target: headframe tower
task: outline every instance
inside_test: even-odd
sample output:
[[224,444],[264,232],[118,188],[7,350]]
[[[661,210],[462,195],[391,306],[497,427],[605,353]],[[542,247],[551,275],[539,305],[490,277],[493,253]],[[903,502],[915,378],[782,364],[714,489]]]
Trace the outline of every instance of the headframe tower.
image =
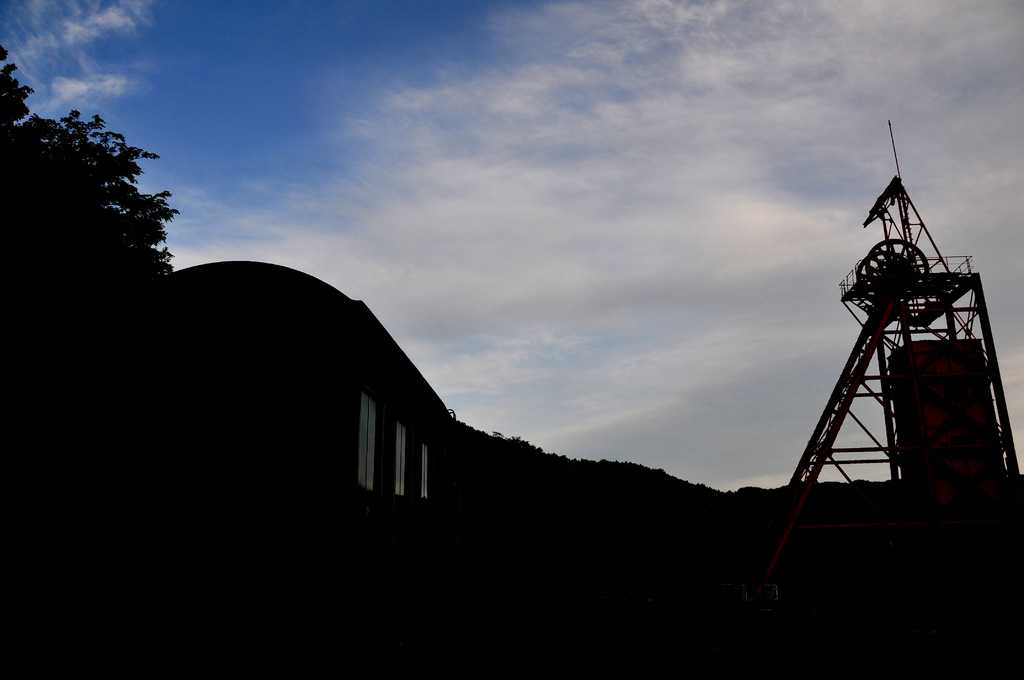
[[[790,480],[785,508],[774,520],[770,559],[763,578],[768,583],[788,542],[805,529],[874,528],[888,532],[890,542],[915,550],[921,535],[968,544],[973,527],[1020,526],[1022,504],[1019,469],[981,280],[969,256],[943,257],[897,174],[872,206],[863,226],[880,223],[884,235],[840,285],[842,301],[861,326],[858,338]],[[808,502],[824,468],[830,467],[854,487],[857,509],[816,513]],[[890,481],[874,485],[856,483],[852,469],[867,465],[886,466]],[[855,430],[860,446],[836,443],[841,429]],[[885,487],[884,498],[874,497],[868,487]]]

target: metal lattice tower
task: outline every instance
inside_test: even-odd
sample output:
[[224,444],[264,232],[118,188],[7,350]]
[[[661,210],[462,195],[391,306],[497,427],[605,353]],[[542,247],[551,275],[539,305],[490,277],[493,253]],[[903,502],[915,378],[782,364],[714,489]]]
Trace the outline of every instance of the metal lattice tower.
[[[788,541],[800,530],[874,526],[889,532],[893,543],[903,544],[911,532],[955,533],[983,524],[1002,523],[1019,527],[1022,505],[1018,465],[980,276],[971,270],[970,257],[945,257],[939,252],[897,174],[872,207],[864,226],[880,221],[884,236],[841,284],[841,300],[861,325],[861,331],[789,484],[786,510],[773,521],[773,550],[763,581],[768,582]],[[856,488],[863,505],[852,513],[807,513],[812,491],[827,466]],[[880,501],[853,479],[852,468],[866,465],[887,465],[892,493]],[[854,429],[864,444],[855,446],[836,443],[842,428]]]

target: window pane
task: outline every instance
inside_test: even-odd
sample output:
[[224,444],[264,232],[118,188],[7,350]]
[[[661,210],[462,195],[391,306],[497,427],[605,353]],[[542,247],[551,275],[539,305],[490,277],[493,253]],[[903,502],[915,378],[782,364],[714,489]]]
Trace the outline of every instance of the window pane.
[[395,495],[404,495],[405,472],[406,452],[406,429],[404,425],[396,421],[395,476]]
[[358,485],[368,490],[373,490],[374,466],[375,432],[376,415],[375,402],[364,392],[361,396],[358,450]]
[[421,461],[421,475],[420,498],[427,498],[428,482],[428,448],[426,444],[422,444]]

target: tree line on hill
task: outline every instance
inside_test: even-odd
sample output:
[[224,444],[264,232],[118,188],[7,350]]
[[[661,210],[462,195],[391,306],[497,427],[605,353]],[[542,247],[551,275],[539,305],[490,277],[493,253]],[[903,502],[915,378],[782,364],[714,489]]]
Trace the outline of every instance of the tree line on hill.
[[[405,654],[434,661],[453,651],[468,658],[488,659],[495,650],[528,649],[528,657],[587,663],[684,661],[696,668],[752,668],[797,643],[806,662],[830,662],[841,652],[832,641],[866,650],[856,661],[870,666],[884,660],[891,649],[877,647],[881,639],[930,664],[952,644],[986,644],[1013,639],[1013,630],[1001,624],[1005,611],[1021,603],[1014,577],[1022,563],[1020,541],[994,560],[909,553],[885,531],[841,530],[790,543],[779,583],[780,602],[741,602],[732,586],[759,584],[773,545],[768,525],[787,503],[786,489],[747,488],[726,492],[674,478],[665,472],[626,462],[575,460],[547,452],[518,437],[483,432],[457,422],[456,438],[460,513],[459,541],[450,588],[434,596],[435,617],[425,606],[419,628],[406,630]],[[847,511],[859,502],[851,485],[826,481],[815,488],[817,512]],[[863,482],[883,497],[900,495],[892,482]]]
[[[466,574],[517,592],[537,592],[555,597],[576,596],[713,602],[724,596],[723,584],[759,584],[778,537],[769,527],[788,507],[787,489],[744,488],[724,492],[675,478],[663,471],[628,462],[575,460],[547,452],[518,437],[488,434],[458,422],[460,517]],[[834,530],[810,530],[787,543],[781,566],[774,575],[791,597],[898,600],[917,589],[920,597],[956,575],[972,574],[972,583],[960,585],[960,595],[970,598],[978,586],[1000,584],[1022,559],[1023,540],[987,537],[982,526],[967,544],[951,533],[946,537],[854,527]],[[805,517],[826,523],[840,517],[853,524],[877,520],[857,489],[868,492],[873,501],[893,507],[908,501],[898,482],[818,482]]]
[[473,574],[488,574],[518,590],[527,587],[544,592],[631,598],[670,597],[715,597],[722,582],[754,582],[761,567],[765,529],[778,503],[779,490],[747,488],[728,493],[678,479],[662,471],[627,462],[576,460],[548,453],[520,438],[485,433],[459,422],[457,440],[462,456],[459,461],[462,537],[471,547],[472,559],[486,562],[471,570]]

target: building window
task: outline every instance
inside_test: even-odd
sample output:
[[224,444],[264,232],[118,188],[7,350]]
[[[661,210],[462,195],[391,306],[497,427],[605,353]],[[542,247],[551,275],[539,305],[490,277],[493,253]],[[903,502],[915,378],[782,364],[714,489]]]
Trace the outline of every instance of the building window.
[[374,470],[374,457],[376,438],[375,434],[376,416],[376,402],[364,392],[361,395],[358,449],[358,483],[360,487],[369,490],[373,490]]
[[405,491],[406,453],[406,428],[401,422],[396,422],[395,459],[395,495],[398,496],[404,495]]
[[428,494],[428,448],[426,444],[423,444],[421,454],[421,471],[420,498],[427,498]]

